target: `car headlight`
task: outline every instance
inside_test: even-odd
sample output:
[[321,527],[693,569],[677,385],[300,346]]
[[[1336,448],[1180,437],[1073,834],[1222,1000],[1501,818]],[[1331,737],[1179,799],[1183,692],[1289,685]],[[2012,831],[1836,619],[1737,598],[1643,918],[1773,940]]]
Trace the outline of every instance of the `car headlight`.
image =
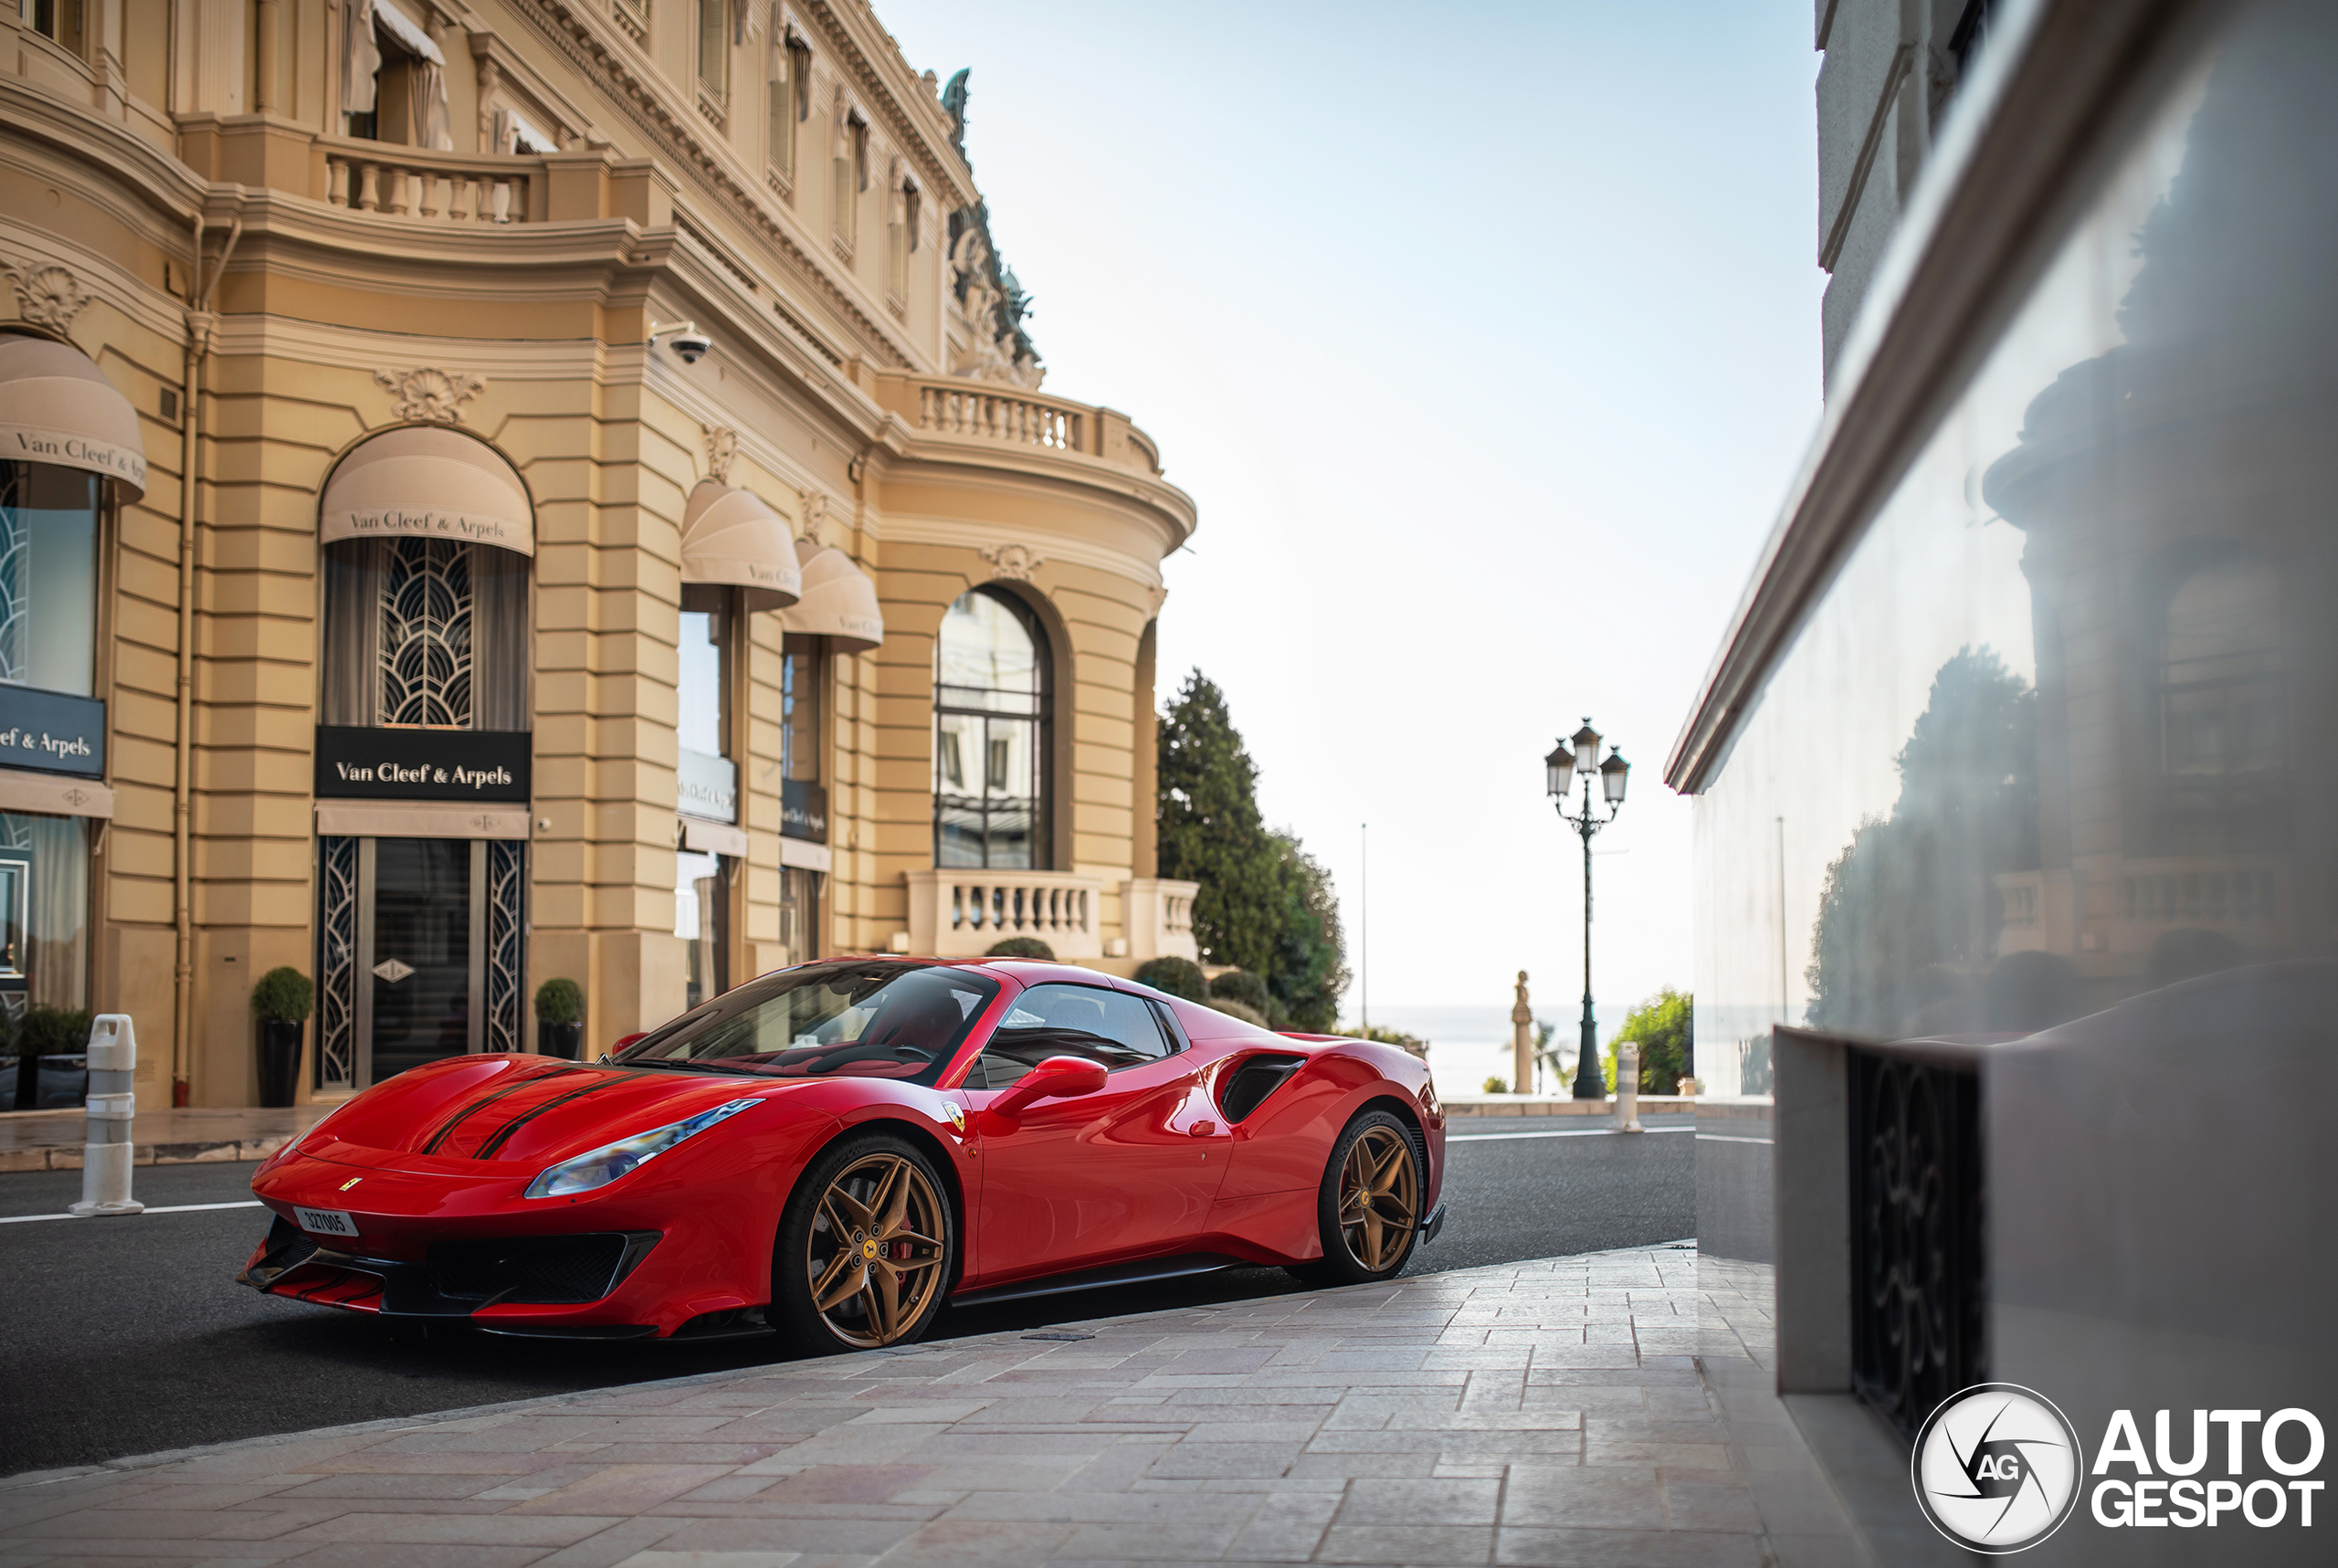
[[760,1102],[749,1097],[730,1101],[680,1121],[646,1131],[573,1158],[542,1171],[531,1184],[523,1195],[529,1198],[568,1195],[598,1189],[619,1179],[645,1163],[711,1126]]

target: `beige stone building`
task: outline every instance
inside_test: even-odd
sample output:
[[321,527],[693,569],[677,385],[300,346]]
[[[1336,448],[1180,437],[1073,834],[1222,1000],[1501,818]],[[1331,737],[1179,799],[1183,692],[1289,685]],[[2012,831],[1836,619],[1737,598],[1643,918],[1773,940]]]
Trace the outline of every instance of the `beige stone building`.
[[1153,876],[1153,659],[1163,560],[1195,525],[1151,440],[1122,414],[1049,396],[964,151],[965,89],[912,70],[868,6],[813,0],[25,0],[0,53],[0,248],[17,317],[0,327],[0,993],[12,1041],[56,1008],[128,1012],[139,1028],[141,1103],[246,1104],[259,1092],[252,981],[288,963],[319,981],[300,1094],[333,1094],[448,1051],[531,1047],[535,988],[560,976],[584,987],[590,1051],[758,972],[841,951],[980,952],[1003,935],[1037,934],[1060,955],[1122,972],[1159,952],[1191,953],[1190,887]]

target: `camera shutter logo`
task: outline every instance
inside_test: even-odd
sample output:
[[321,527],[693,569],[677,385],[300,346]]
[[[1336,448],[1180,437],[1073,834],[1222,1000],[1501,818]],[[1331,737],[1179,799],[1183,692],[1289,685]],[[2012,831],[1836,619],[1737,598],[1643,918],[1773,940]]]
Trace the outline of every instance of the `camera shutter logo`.
[[1911,1460],[1911,1479],[1919,1505],[1929,1521],[1948,1539],[1980,1554],[2006,1554],[2035,1546],[2060,1528],[2079,1501],[2084,1472],[2083,1453],[2074,1427],[2053,1403],[2030,1389],[2009,1384],[1985,1384],[1965,1389],[1938,1405],[1918,1434]]

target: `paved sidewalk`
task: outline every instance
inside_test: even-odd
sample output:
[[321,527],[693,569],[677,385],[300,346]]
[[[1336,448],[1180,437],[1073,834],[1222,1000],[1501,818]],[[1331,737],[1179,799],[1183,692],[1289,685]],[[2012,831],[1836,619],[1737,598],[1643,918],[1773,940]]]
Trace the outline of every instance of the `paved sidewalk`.
[[1754,1501],[1768,1467],[1732,1443],[1695,1364],[1698,1256],[1685,1245],[1503,1265],[1365,1287],[1068,1325],[1066,1340],[1006,1335],[812,1361],[205,1448],[0,1482],[0,1564],[300,1564],[307,1568],[831,1568],[848,1564],[1289,1563],[1720,1564],[1850,1561],[1846,1542],[1766,1537]]
[[[337,1101],[280,1109],[241,1108],[154,1110],[139,1111],[132,1125],[136,1165],[221,1162],[256,1162],[272,1153],[298,1131],[324,1118]],[[86,1130],[86,1112],[78,1109],[0,1114],[0,1172],[80,1169]]]

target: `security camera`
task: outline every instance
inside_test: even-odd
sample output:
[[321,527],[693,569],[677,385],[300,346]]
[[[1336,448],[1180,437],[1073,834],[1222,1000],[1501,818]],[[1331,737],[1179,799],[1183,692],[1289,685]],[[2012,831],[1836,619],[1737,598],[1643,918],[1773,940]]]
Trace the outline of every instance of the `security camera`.
[[648,340],[653,348],[659,337],[670,334],[670,347],[685,364],[694,364],[711,349],[711,338],[698,330],[693,322],[685,322],[679,325],[653,323],[650,329]]

